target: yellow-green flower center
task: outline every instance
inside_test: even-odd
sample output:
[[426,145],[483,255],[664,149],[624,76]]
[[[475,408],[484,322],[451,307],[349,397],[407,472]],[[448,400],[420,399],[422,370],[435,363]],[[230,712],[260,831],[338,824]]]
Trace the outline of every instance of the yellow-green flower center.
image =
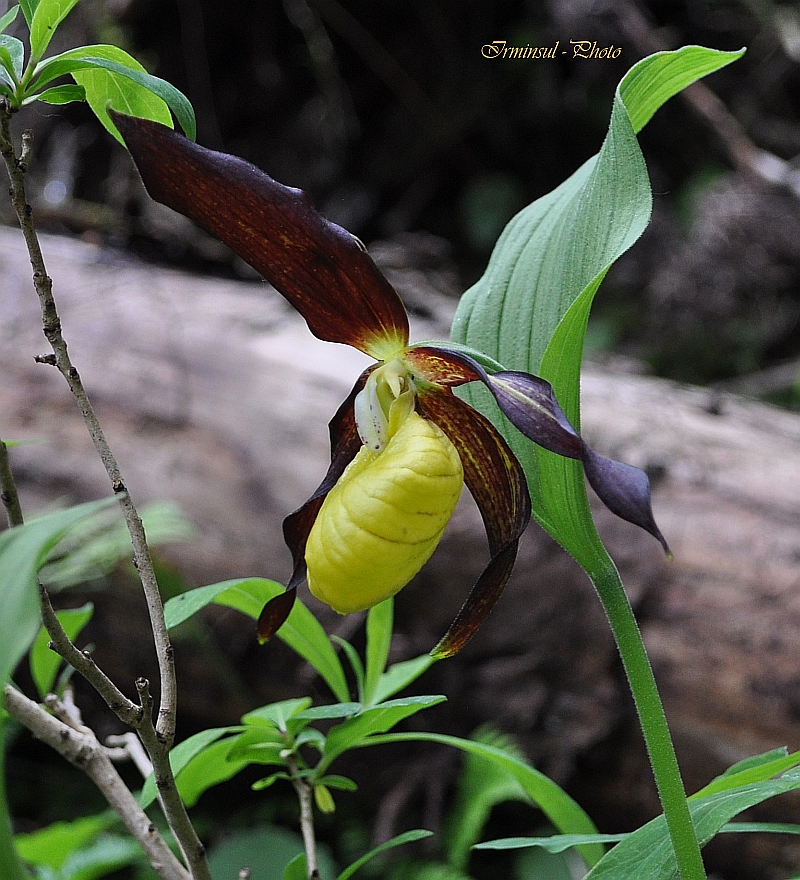
[[[433,553],[457,503],[463,483],[462,465],[456,449],[440,427],[409,410],[380,452],[363,446],[325,499],[309,535],[305,552],[309,588],[314,595],[342,614],[372,607],[397,592],[411,580]],[[390,404],[396,414],[405,389]]]
[[368,377],[365,386],[356,397],[354,405],[356,424],[361,439],[365,446],[376,452],[381,452],[414,408],[416,391],[412,376],[407,367],[399,357],[395,357],[376,368]]

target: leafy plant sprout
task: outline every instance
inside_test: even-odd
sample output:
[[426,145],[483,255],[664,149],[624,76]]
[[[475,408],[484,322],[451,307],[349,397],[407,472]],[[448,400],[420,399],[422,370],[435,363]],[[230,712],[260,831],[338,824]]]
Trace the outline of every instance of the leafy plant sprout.
[[[597,454],[579,434],[578,381],[583,338],[592,298],[610,264],[640,236],[649,215],[650,190],[636,135],[660,106],[683,87],[741,55],[694,47],[653,55],[633,66],[618,88],[604,148],[556,190],[520,212],[500,237],[485,275],[461,300],[449,342],[410,342],[405,308],[352,235],[321,218],[301,192],[282,186],[250,164],[194,145],[194,114],[185,97],[116,46],[85,46],[45,58],[53,33],[78,0],[25,0],[0,17],[0,149],[11,181],[11,197],[30,254],[45,334],[54,351],[38,359],[59,369],[75,398],[125,517],[151,620],[161,680],[157,705],[146,679],[136,679],[137,700],[130,700],[75,643],[92,608],[55,611],[41,584],[50,552],[109,503],[101,500],[24,523],[8,452],[13,443],[0,441],[0,486],[10,528],[0,535],[0,600],[7,634],[0,644],[4,704],[0,710],[0,762],[9,721],[14,718],[91,776],[162,880],[210,880],[212,868],[186,810],[205,789],[253,763],[277,768],[254,787],[289,781],[297,792],[305,851],[282,869],[284,880],[319,877],[313,813],[335,809],[332,790],[353,790],[353,782],[329,772],[333,761],[350,749],[407,741],[445,743],[486,760],[519,785],[559,832],[552,837],[485,842],[483,847],[578,847],[593,880],[626,880],[643,876],[703,880],[700,847],[742,810],[800,785],[800,756],[780,749],[737,764],[687,800],[649,663],[618,574],[594,530],[585,495],[585,477],[610,510],[651,532],[668,549],[651,516],[648,483],[642,472]],[[259,270],[296,307],[319,338],[355,346],[375,358],[331,420],[331,465],[316,493],[284,523],[295,566],[287,587],[257,577],[204,586],[175,597],[163,609],[142,523],[68,351],[24,187],[33,134],[24,132],[18,152],[11,134],[11,117],[34,100],[52,104],[86,101],[110,133],[128,146],[152,195],[198,221]],[[590,817],[557,785],[502,746],[433,733],[394,731],[402,720],[445,699],[438,695],[394,698],[435,660],[456,653],[475,632],[501,594],[514,562],[519,537],[532,516],[582,564],[603,602],[627,672],[665,813],[629,836],[599,835]],[[314,666],[337,700],[317,707],[306,697],[257,708],[229,727],[203,731],[175,746],[176,677],[169,630],[210,602],[225,604],[258,619],[261,638],[276,634]],[[478,504],[489,538],[490,559],[456,619],[431,655],[386,666],[393,622],[393,597],[433,554],[464,481]],[[87,679],[134,735],[124,748],[148,778],[137,798],[122,781],[104,744],[84,725],[49,652],[48,640],[61,659]],[[346,641],[333,642],[295,594],[306,575],[312,591],[342,613],[367,608],[365,661]],[[48,833],[13,838],[0,773],[0,866],[5,880],[23,880],[29,875],[19,853],[34,865]],[[26,651],[40,702],[27,698],[10,678]],[[378,852],[429,834],[417,829],[366,853],[337,876],[347,880]],[[174,853],[145,810],[157,800],[178,850]],[[22,12],[28,43],[5,33]],[[95,835],[109,827],[108,816],[87,817]],[[355,699],[339,655],[350,661]],[[171,131],[173,114],[188,137]]]

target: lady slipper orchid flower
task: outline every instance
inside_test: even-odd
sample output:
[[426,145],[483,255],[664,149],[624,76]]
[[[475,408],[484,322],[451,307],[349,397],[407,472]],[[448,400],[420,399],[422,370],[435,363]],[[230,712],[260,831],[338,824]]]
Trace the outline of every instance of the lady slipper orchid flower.
[[489,361],[448,343],[410,343],[407,314],[399,296],[354,237],[317,213],[305,193],[282,185],[244,160],[201,147],[161,124],[111,112],[152,198],[195,220],[261,273],[304,317],[312,333],[323,340],[348,344],[373,357],[376,362],[364,371],[330,423],[331,464],[316,492],[284,521],[284,535],[295,565],[285,592],[267,603],[258,621],[259,640],[265,641],[277,631],[291,611],[297,588],[307,576],[310,592],[342,614],[365,609],[396,593],[411,580],[435,550],[465,482],[479,508],[486,529],[491,558],[447,633],[432,652],[439,658],[458,652],[488,615],[503,590],[514,565],[519,538],[531,520],[531,505],[524,472],[501,434],[488,419],[455,395],[452,389],[468,382],[483,382],[511,423],[531,440],[560,455],[582,460],[588,481],[611,511],[651,532],[669,552],[651,514],[648,479],[642,471],[601,456],[586,445],[560,409],[549,383],[537,376],[485,366]]

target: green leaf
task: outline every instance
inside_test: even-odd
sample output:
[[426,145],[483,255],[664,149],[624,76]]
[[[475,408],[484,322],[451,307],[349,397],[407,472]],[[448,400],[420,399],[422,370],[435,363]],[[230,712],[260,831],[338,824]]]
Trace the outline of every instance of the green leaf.
[[[476,843],[493,808],[500,803],[512,800],[530,800],[516,778],[507,769],[483,757],[467,753],[457,788],[447,819],[447,830],[445,834],[447,861],[462,870],[466,870],[472,846]],[[482,730],[472,739],[493,746],[518,759],[522,758],[520,751],[508,738],[494,731]]]
[[733,765],[707,785],[690,797],[690,800],[700,799],[715,793],[770,779],[800,765],[800,752],[788,754],[786,749],[778,749],[743,760]]
[[366,665],[363,700],[366,704],[370,705],[377,701],[375,696],[380,679],[385,669],[390,647],[393,628],[393,619],[394,601],[392,597],[369,609],[366,624]]
[[357,693],[361,702],[365,703],[365,673],[362,661],[358,653],[351,643],[344,639],[334,635],[331,640],[339,645],[342,649],[348,660],[355,679]]
[[[534,847],[539,847],[554,853],[559,853],[571,848],[588,844],[614,844],[623,841],[635,832],[614,834],[554,835],[546,837],[519,837],[501,838],[476,844],[473,849],[504,850]],[[786,823],[756,822],[737,822],[723,825],[719,831],[723,833],[784,833],[800,835],[800,826]]]
[[116,499],[109,498],[56,512],[0,533],[0,608],[4,625],[4,635],[0,642],[0,685],[8,681],[14,669],[37,635],[40,625],[37,573],[44,564],[50,551],[75,524],[105,507],[115,503]]
[[307,863],[305,854],[301,853],[292,859],[287,865],[283,874],[283,880],[307,880]]
[[286,700],[266,705],[250,712],[243,716],[242,721],[246,724],[261,723],[265,722],[276,727],[279,731],[284,732],[289,730],[291,721],[297,714],[306,710],[312,705],[312,699],[307,697]]
[[42,57],[56,29],[76,4],[79,0],[40,0],[35,4],[23,4],[23,11],[26,15],[25,10],[26,5],[34,6],[34,11],[32,17],[29,21],[30,27],[30,41],[32,58],[36,61]]
[[89,846],[74,853],[63,866],[59,880],[100,880],[124,868],[143,861],[142,851],[136,840],[118,835],[102,835]]
[[346,718],[354,715],[362,709],[362,704],[354,702],[332,704],[310,708],[299,712],[294,717],[306,721]]
[[350,778],[339,775],[325,775],[315,782],[319,785],[324,785],[330,788],[351,792],[355,792],[358,788],[357,784]]
[[284,761],[280,754],[287,749],[287,743],[276,727],[259,725],[250,727],[227,741],[229,745],[225,760],[230,761],[242,760],[252,763],[268,765],[273,764],[282,765]]
[[[628,836],[609,852],[588,874],[586,880],[615,880],[627,876],[645,877],[649,880],[672,880],[678,870],[673,847],[663,814]],[[776,779],[769,779],[735,788],[710,794],[704,797],[690,799],[689,807],[699,843],[702,847],[723,828],[734,816],[755,805],[780,794],[800,788],[800,773],[795,768]]]
[[540,847],[552,853],[561,853],[573,847],[589,845],[603,845],[609,843],[617,843],[629,836],[626,832],[618,834],[570,834],[554,835],[546,837],[520,837],[502,838],[477,844],[472,848],[484,850],[503,850],[533,847]]
[[381,675],[373,695],[373,703],[378,704],[401,691],[418,678],[437,661],[428,653],[411,659],[394,664]]
[[[49,648],[50,636],[42,626],[30,650],[29,659],[31,675],[39,694],[42,699],[51,691],[63,659]],[[87,603],[79,608],[57,611],[56,615],[68,637],[72,642],[91,618],[94,607],[92,603]]]
[[721,832],[726,833],[778,833],[785,834],[800,835],[800,825],[787,823],[769,822],[738,822],[726,824],[721,828]]
[[[267,601],[282,592],[283,586],[273,581],[257,578],[249,578],[226,581],[192,590],[170,599],[165,606],[165,615],[168,627],[173,628],[212,602],[234,608],[257,620],[262,608]],[[339,702],[348,702],[349,690],[342,665],[324,629],[310,610],[298,600],[294,604],[292,611],[277,635],[297,653],[313,666],[328,685]]]
[[[596,834],[597,830],[591,819],[579,805],[562,789],[545,775],[519,758],[500,748],[475,741],[443,734],[423,732],[404,732],[374,736],[358,742],[355,747],[361,747],[398,742],[436,742],[457,748],[465,752],[483,757],[509,772],[519,783],[532,802],[538,806],[556,828],[566,834]],[[598,862],[603,854],[603,848],[599,843],[580,847],[581,854],[590,867]]]
[[56,822],[34,832],[16,835],[15,843],[22,858],[30,864],[46,866],[58,872],[73,853],[90,845],[100,833],[106,830],[118,821],[118,817],[110,811],[99,815],[85,817],[69,822]]
[[[723,52],[691,46],[674,52],[658,53],[639,62],[628,73],[617,90],[608,133],[600,151],[554,191],[534,202],[512,219],[498,241],[483,277],[461,299],[452,329],[453,339],[485,352],[510,369],[537,374],[550,381],[570,422],[579,427],[579,375],[585,331],[592,299],[610,265],[639,238],[649,219],[652,198],[645,165],[635,134],[663,102],[692,81],[739,58],[742,52]],[[591,519],[581,465],[536,447],[507,423],[487,392],[467,386],[462,394],[500,427],[526,471],[536,519],[596,578],[598,570],[610,564]]]
[[20,0],[20,4],[19,4],[30,30],[31,25],[36,8],[40,0]]
[[27,104],[36,101],[40,101],[54,105],[64,105],[73,102],[81,102],[86,100],[86,94],[85,90],[82,86],[66,84],[47,89],[40,93],[26,98],[23,104]]
[[24,66],[24,46],[22,42],[14,37],[0,33],[0,60],[5,68],[12,76],[12,82],[17,81],[22,77]]
[[70,50],[40,63],[35,70],[35,80],[29,91],[34,92],[58,77],[69,74],[81,85],[85,86],[88,102],[102,123],[116,139],[122,141],[107,112],[108,107],[124,113],[159,122],[172,127],[171,110],[187,136],[193,140],[196,136],[196,123],[193,109],[187,98],[171,84],[146,72],[140,63],[127,53],[115,46],[99,44]]
[[[54,548],[39,575],[41,583],[52,593],[108,575],[122,560],[132,559],[132,548],[129,533],[123,521],[114,511],[105,511],[87,519],[73,527],[65,538]],[[186,540],[193,536],[193,528],[175,505],[167,503],[156,503],[143,506],[140,512],[150,546]]]
[[447,697],[437,695],[433,696],[417,696],[391,701],[366,709],[357,715],[334,727],[328,733],[322,760],[317,768],[319,772],[324,772],[333,760],[347,750],[374,734],[382,733],[391,729],[404,719],[424,709],[445,701]]
[[4,14],[0,18],[0,33],[3,33],[15,20],[20,9],[19,4],[13,6]]
[[433,832],[421,829],[417,829],[403,833],[382,844],[372,849],[353,863],[338,875],[337,880],[349,880],[360,868],[377,855],[392,848],[422,839],[431,836]]
[[[208,729],[199,732],[181,742],[170,751],[170,763],[183,798],[189,804],[189,799],[181,789],[179,776],[190,763],[205,752],[222,737],[229,733],[241,731],[241,727],[237,726]],[[144,785],[139,795],[139,803],[144,810],[156,800],[157,792],[154,777],[152,773],[145,781]],[[214,753],[214,761],[206,763],[222,766],[225,762],[223,755],[230,747],[230,743],[226,742],[223,754]],[[198,793],[194,800],[200,797]]]
[[250,759],[243,756],[230,757],[230,739],[226,738],[213,743],[193,757],[181,771],[176,780],[178,790],[184,803],[189,807],[193,806],[205,791],[232,778],[252,763]]

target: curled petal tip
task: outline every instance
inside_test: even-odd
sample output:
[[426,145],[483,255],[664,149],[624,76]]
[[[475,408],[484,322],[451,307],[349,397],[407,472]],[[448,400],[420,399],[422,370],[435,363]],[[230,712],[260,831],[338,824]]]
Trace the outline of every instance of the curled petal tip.
[[258,640],[262,644],[269,640],[280,628],[288,617],[293,607],[296,595],[296,589],[289,589],[268,601],[262,610],[258,620]]
[[668,558],[673,559],[672,554],[667,542],[656,523],[652,511],[649,478],[645,472],[636,467],[604,457],[584,444],[582,458],[587,479],[597,495],[607,508],[621,518],[644,529],[658,540]]

